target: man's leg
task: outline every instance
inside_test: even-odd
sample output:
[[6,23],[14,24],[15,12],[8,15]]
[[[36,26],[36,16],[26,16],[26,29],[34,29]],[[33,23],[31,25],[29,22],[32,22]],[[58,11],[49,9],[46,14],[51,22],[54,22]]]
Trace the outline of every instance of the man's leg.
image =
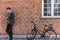
[[12,29],[12,25],[10,25],[10,30],[9,34],[10,40],[12,40],[13,34]]
[[12,25],[8,24],[6,30],[7,34],[9,35],[9,39],[9,40],[13,38],[11,37],[10,36],[12,35],[11,32],[12,34],[11,26]]
[[9,35],[9,30],[10,24],[8,24],[6,30],[6,31]]
[[10,30],[9,35],[10,39],[8,40],[12,40],[13,36],[12,30]]
[[13,34],[12,29],[12,25],[8,24],[7,27],[6,32],[7,32],[9,36],[9,40],[12,40],[13,35],[12,37]]

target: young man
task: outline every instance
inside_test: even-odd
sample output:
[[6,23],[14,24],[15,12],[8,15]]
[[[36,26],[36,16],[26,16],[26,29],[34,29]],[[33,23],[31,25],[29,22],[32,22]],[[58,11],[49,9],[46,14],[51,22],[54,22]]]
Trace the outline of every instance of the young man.
[[7,32],[9,36],[9,40],[12,40],[13,36],[12,28],[14,23],[14,14],[11,8],[9,7],[7,8],[6,8],[8,12],[8,18],[7,16],[8,21],[6,31]]

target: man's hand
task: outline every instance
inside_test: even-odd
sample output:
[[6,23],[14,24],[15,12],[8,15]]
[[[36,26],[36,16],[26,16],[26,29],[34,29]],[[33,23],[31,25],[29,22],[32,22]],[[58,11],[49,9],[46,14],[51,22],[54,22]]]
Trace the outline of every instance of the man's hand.
[[8,20],[8,17],[5,18]]

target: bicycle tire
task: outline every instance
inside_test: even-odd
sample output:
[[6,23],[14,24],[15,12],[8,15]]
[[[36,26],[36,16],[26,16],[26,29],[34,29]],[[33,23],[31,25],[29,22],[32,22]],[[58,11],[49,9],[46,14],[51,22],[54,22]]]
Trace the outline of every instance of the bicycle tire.
[[[51,40],[49,39],[53,40],[56,40],[57,39],[57,35],[55,31],[48,31],[50,32],[46,32],[48,33],[44,35],[46,35],[45,40]],[[47,34],[48,34],[48,35],[47,36]],[[49,38],[46,38],[47,37]]]
[[34,39],[36,35],[35,31],[32,30],[29,36],[27,33],[26,39],[29,40],[33,40]]

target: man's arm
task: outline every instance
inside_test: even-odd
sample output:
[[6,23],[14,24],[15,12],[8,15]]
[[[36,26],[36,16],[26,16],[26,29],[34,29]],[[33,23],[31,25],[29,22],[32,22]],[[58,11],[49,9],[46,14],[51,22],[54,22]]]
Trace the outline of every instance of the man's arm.
[[8,18],[10,14],[11,13],[8,13],[6,18],[8,21]]

